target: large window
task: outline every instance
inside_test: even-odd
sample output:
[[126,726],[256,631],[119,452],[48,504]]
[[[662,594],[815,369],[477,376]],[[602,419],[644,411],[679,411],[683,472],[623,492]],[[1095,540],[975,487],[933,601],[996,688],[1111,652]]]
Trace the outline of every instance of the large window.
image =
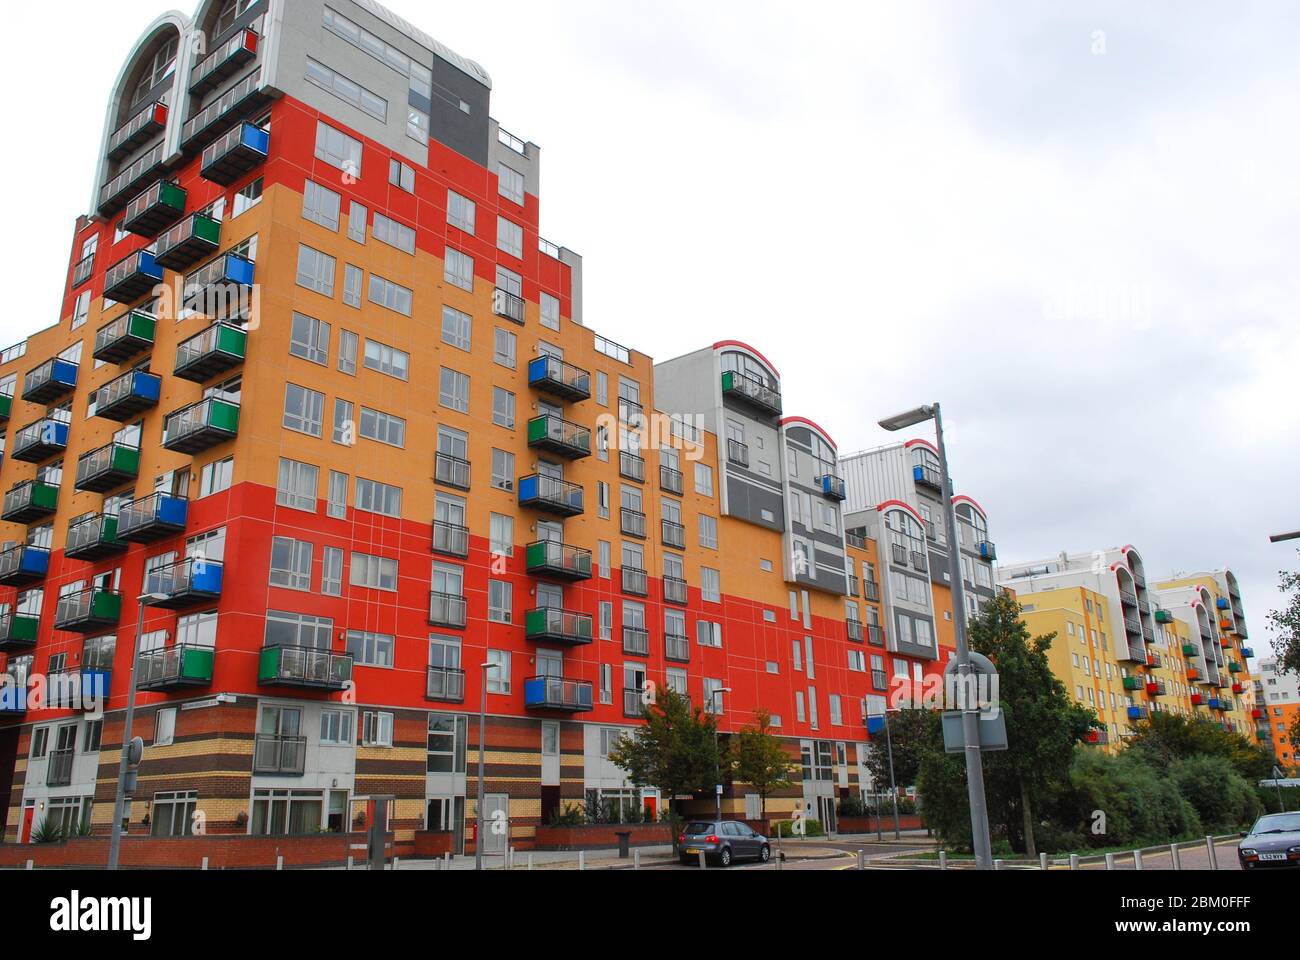
[[377,275],[371,273],[368,294],[370,302],[406,316],[411,316],[413,305],[413,295],[411,290]]
[[283,426],[287,429],[320,438],[323,430],[324,394],[290,383],[286,387]]
[[327,297],[333,297],[336,269],[336,262],[335,258],[305,245],[300,245],[297,278],[298,285]]
[[360,178],[362,169],[362,143],[322,122],[318,122],[317,139],[315,153],[317,158],[343,170],[352,176]]
[[330,649],[334,622],[328,618],[322,618],[298,613],[269,610],[266,615],[264,642],[265,647],[298,647],[310,649],[326,650]]
[[308,179],[304,184],[303,205],[303,218],[335,232],[339,229],[341,210],[341,195]]
[[352,556],[350,575],[350,581],[353,586],[395,592],[397,587],[398,565],[397,560],[354,552]]
[[307,57],[306,79],[382,122],[387,122],[388,104],[387,100],[318,61]]
[[470,234],[474,234],[476,229],[476,204],[472,201],[453,191],[449,191],[448,200],[447,222]]
[[474,262],[473,258],[455,249],[447,247],[444,271],[445,281],[463,289],[472,292],[474,275]]
[[498,163],[499,194],[515,203],[522,205],[525,201],[525,179],[523,175],[504,163]]
[[416,230],[380,213],[375,212],[372,228],[374,238],[379,241],[409,254],[414,254],[416,247]]
[[316,466],[286,459],[280,459],[277,499],[278,505],[315,513],[317,508],[317,497],[319,470]]
[[468,718],[464,716],[451,716],[439,714],[430,714],[428,722],[428,750],[427,771],[433,773],[466,773],[466,747],[468,727]]
[[406,421],[392,415],[362,407],[361,412],[359,433],[364,438],[399,448],[405,447]]
[[364,364],[366,368],[403,380],[408,380],[410,359],[407,353],[374,340],[367,339],[365,343],[364,356]]
[[465,351],[470,351],[472,340],[472,317],[453,308],[443,305],[442,338],[444,343]]
[[498,249],[516,258],[523,258],[524,232],[521,226],[503,217],[498,216]]
[[293,315],[291,337],[290,354],[322,365],[327,365],[331,325],[296,312]]
[[443,367],[440,373],[440,405],[461,413],[469,413],[469,397],[470,381],[468,376],[452,369]]
[[151,835],[157,837],[170,837],[191,836],[198,795],[196,791],[179,792],[154,793],[151,815]]
[[402,488],[358,477],[356,481],[356,509],[401,519]]
[[313,545],[309,542],[299,541],[284,537],[274,537],[272,541],[270,580],[270,585],[301,591],[311,591]]
[[389,635],[355,631],[349,631],[347,637],[347,651],[353,658],[355,663],[359,665],[391,668],[393,664],[395,637]]

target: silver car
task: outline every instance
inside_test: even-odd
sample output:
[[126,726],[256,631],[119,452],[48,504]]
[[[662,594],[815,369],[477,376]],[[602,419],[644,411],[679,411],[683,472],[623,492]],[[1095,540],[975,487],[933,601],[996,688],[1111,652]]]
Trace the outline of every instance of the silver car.
[[1284,813],[1263,816],[1239,844],[1239,860],[1242,869],[1247,871],[1270,869],[1300,869],[1300,813]]
[[700,852],[704,853],[708,861],[726,867],[736,860],[750,859],[765,863],[770,860],[772,854],[769,839],[745,824],[737,821],[701,821],[688,822],[679,838],[679,860],[685,865],[698,864]]

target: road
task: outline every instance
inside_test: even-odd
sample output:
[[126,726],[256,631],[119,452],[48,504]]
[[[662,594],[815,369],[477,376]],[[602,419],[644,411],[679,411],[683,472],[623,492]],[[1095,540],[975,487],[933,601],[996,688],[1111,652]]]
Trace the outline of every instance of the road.
[[[834,838],[817,838],[819,839],[784,844],[786,859],[780,870],[821,871],[855,869],[859,850],[863,851],[867,861],[910,853],[922,852],[933,849],[933,843],[920,839],[915,843],[880,843],[873,841],[859,841]],[[730,870],[777,870],[776,864],[737,863]],[[686,866],[679,863],[671,863],[648,867],[657,870],[699,870],[697,865]]]

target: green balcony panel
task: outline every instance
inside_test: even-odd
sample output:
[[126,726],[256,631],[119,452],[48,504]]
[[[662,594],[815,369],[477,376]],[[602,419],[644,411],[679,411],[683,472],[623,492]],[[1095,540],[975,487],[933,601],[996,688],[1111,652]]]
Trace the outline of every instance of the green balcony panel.
[[183,215],[187,199],[187,191],[174,182],[164,180],[156,183],[129,203],[122,222],[123,228],[131,233],[151,239],[160,231],[174,223]]
[[10,651],[34,647],[38,638],[40,623],[39,617],[8,613],[0,615],[0,650]]
[[158,265],[174,271],[182,271],[215,253],[219,247],[221,224],[210,216],[195,213],[174,226],[157,239],[155,260]]
[[591,455],[591,432],[586,428],[554,416],[543,416],[530,420],[528,430],[528,443],[531,448],[543,450],[571,460],[585,459]]
[[90,589],[58,598],[54,625],[56,630],[83,633],[95,633],[118,625],[121,617],[122,597],[118,592]]
[[0,515],[0,519],[11,523],[27,524],[52,515],[57,512],[59,496],[59,488],[39,481],[30,481],[18,485],[5,494],[3,501],[3,511]]
[[95,515],[76,521],[69,525],[65,551],[65,556],[71,559],[89,562],[95,561],[126,552],[129,545],[117,538],[118,516]]
[[232,324],[220,323],[210,327],[202,333],[182,343],[178,348],[174,373],[176,377],[197,383],[204,383],[243,364],[246,358],[247,334],[243,328]]
[[240,415],[239,405],[214,398],[210,398],[171,414],[166,420],[163,437],[163,446],[169,450],[190,455],[197,454],[229,441],[237,437]]
[[95,340],[94,358],[101,362],[119,364],[126,362],[153,348],[156,334],[156,318],[143,311],[131,311],[103,327],[97,332]]
[[588,550],[552,541],[543,541],[528,545],[526,553],[526,569],[529,574],[540,577],[571,582],[590,580],[592,576],[592,553]]
[[77,467],[75,488],[80,491],[106,493],[124,484],[138,479],[140,466],[140,449],[119,443],[113,443],[80,457]]
[[13,399],[12,395],[0,395],[0,424],[7,423],[11,417],[12,411]]
[[213,678],[215,651],[210,648],[180,645],[142,654],[138,663],[137,689],[143,691],[165,691],[193,687],[209,687]]

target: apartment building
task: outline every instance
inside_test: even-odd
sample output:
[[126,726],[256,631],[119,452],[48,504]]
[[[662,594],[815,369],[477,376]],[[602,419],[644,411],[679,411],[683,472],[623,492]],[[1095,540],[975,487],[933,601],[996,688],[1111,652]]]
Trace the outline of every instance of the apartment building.
[[[522,843],[562,806],[594,798],[662,805],[654,790],[636,791],[607,759],[613,741],[637,724],[647,692],[670,685],[715,714],[728,735],[766,708],[803,767],[803,785],[768,805],[774,813],[805,803],[829,820],[835,800],[865,786],[865,715],[883,710],[886,677],[942,669],[937,632],[891,640],[874,528],[848,533],[836,443],[812,421],[784,415],[778,372],[755,348],[728,342],[662,364],[596,334],[583,320],[581,257],[540,237],[540,149],[492,120],[488,72],[370,0],[206,0],[193,17],[168,12],[143,31],[110,94],[89,215],[77,221],[61,318],[1,355],[0,645],[7,681],[0,695],[0,793],[7,840],[25,841],[42,821],[108,831],[134,646],[139,645],[136,727],[147,748],[127,820],[131,834],[184,835],[201,819],[207,833],[283,835],[350,828],[365,797],[392,795],[399,845],[420,831],[449,831],[462,852],[475,816],[479,697],[487,686],[485,816],[505,817],[511,829],[484,844]],[[727,812],[757,814],[753,791],[727,783]]]
[[1296,718],[1300,713],[1300,676],[1282,671],[1276,657],[1260,660],[1258,678],[1255,685],[1257,693],[1256,707],[1262,714],[1258,721],[1257,738],[1270,747],[1285,772],[1300,773],[1300,761],[1291,734]]

